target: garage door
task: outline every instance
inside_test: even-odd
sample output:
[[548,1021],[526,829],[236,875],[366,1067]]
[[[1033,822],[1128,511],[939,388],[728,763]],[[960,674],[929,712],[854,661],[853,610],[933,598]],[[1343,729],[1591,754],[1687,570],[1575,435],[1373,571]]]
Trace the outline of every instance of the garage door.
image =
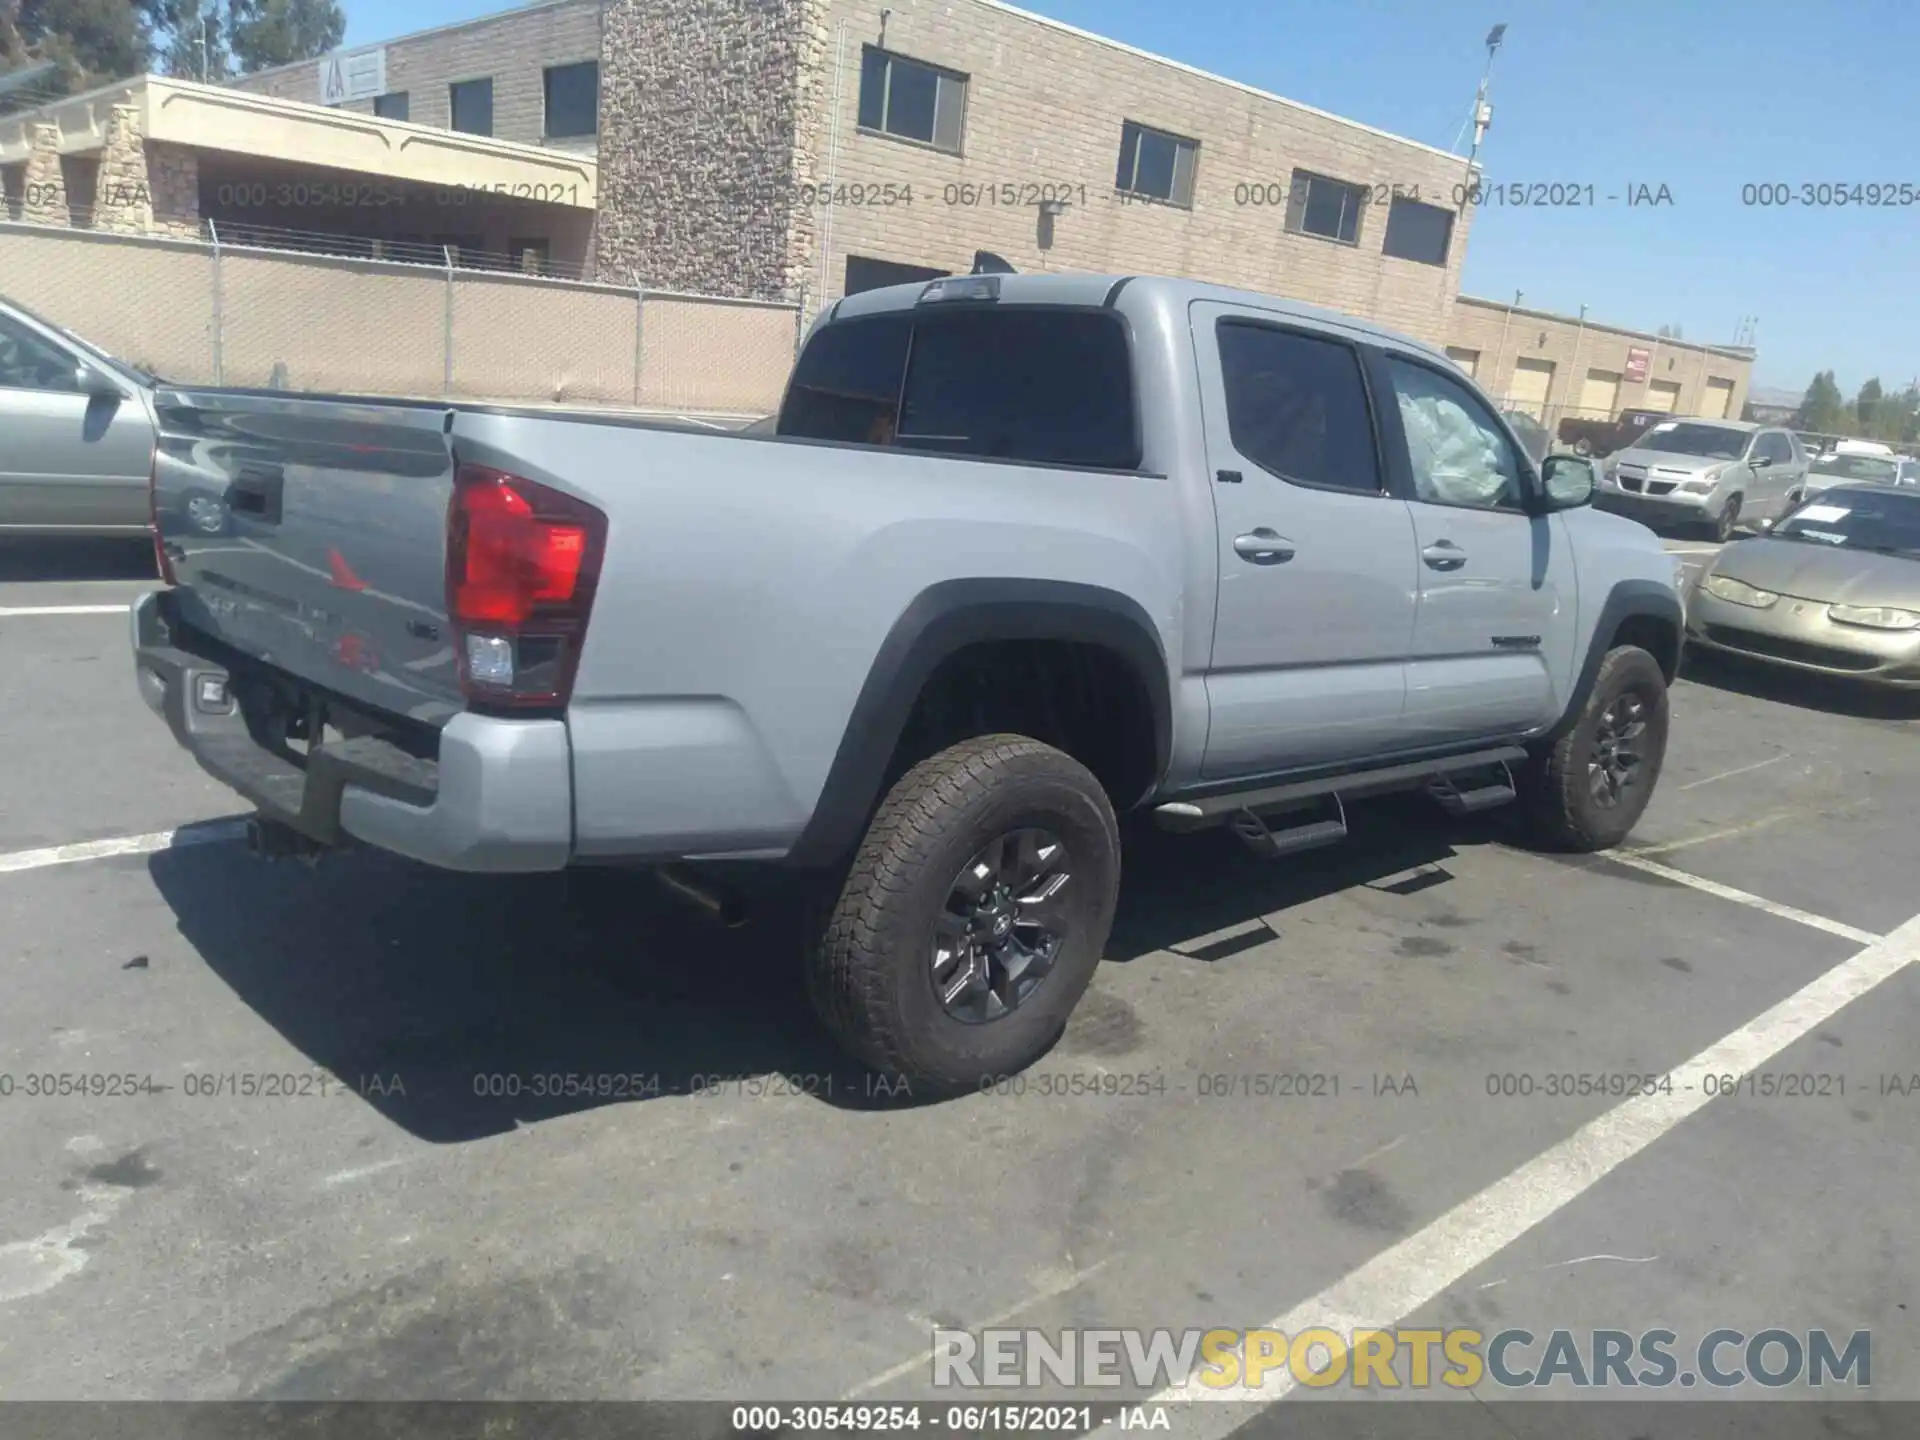
[[1590,368],[1584,379],[1579,400],[1579,411],[1584,418],[1611,419],[1619,405],[1619,393],[1622,377],[1621,372]]
[[1702,417],[1717,419],[1726,418],[1729,412],[1734,383],[1728,379],[1708,378],[1700,410]]
[[1554,367],[1551,362],[1523,359],[1517,362],[1508,397],[1510,407],[1525,411],[1536,419],[1543,419],[1545,407],[1552,381]]
[[1470,377],[1477,377],[1477,367],[1481,352],[1474,350],[1447,346],[1446,355]]
[[1672,413],[1676,412],[1680,386],[1675,382],[1659,381],[1649,385],[1643,408],[1665,413]]

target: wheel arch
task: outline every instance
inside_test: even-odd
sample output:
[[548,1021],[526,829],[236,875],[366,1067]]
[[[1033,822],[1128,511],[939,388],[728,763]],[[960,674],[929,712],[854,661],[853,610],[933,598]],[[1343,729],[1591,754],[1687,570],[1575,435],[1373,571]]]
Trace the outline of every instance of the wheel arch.
[[[853,708],[811,816],[786,857],[789,865],[826,865],[851,852],[881,796],[888,769],[924,688],[945,662],[971,646],[998,641],[1066,641],[1093,646],[1114,656],[1141,690],[1151,711],[1154,785],[1167,770],[1172,746],[1171,676],[1160,634],[1146,610],[1128,595],[1100,586],[1052,580],[982,578],[941,581],[920,592],[899,616],[877,652]],[[1154,788],[1151,783],[1141,796],[1113,796],[1116,810],[1136,803]]]
[[1610,589],[1591,630],[1586,651],[1562,717],[1543,739],[1553,741],[1577,722],[1588,701],[1605,655],[1620,644],[1633,644],[1650,651],[1669,685],[1678,673],[1684,630],[1683,605],[1670,588],[1652,580],[1620,580]]

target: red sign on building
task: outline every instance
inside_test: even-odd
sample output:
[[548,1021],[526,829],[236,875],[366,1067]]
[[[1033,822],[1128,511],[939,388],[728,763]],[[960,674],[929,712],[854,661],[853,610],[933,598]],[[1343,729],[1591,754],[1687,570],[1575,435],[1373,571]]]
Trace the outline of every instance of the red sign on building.
[[1627,354],[1624,378],[1630,382],[1642,382],[1646,380],[1650,366],[1651,355],[1647,348],[1639,347],[1631,347]]

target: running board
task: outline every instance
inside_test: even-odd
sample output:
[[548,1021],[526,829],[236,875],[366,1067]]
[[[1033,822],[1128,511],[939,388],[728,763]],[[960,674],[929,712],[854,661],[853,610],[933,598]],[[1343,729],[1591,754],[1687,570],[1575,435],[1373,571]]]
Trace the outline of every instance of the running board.
[[1509,803],[1517,799],[1517,788],[1509,765],[1503,761],[1495,768],[1496,772],[1481,778],[1479,782],[1463,790],[1452,775],[1436,776],[1426,787],[1428,794],[1451,816],[1466,816]]
[[[1328,795],[1346,799],[1418,787],[1430,781],[1453,785],[1449,777],[1516,764],[1527,759],[1527,751],[1521,746],[1503,746],[1482,751],[1327,776],[1163,803],[1152,810],[1156,823],[1163,829],[1185,833],[1224,823],[1232,816]],[[1510,769],[1506,771],[1505,799],[1513,798]],[[1486,808],[1502,800],[1489,798],[1477,808]],[[1477,795],[1481,787],[1474,788],[1461,794]]]
[[1271,859],[1337,843],[1346,838],[1348,831],[1340,796],[1336,793],[1328,796],[1334,807],[1334,817],[1287,825],[1272,823],[1294,818],[1290,815],[1272,817],[1272,822],[1252,810],[1242,810],[1232,816],[1229,824],[1235,835],[1257,853]]

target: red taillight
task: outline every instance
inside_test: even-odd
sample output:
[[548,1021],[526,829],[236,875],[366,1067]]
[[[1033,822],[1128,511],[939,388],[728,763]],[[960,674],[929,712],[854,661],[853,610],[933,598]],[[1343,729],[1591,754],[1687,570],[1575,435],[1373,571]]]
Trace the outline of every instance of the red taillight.
[[604,550],[606,518],[597,508],[545,486],[488,467],[464,464],[457,472],[448,521],[447,596],[464,691],[475,701],[516,706],[564,706],[569,695]]
[[149,516],[156,564],[160,580],[169,586],[175,585],[176,580],[171,561],[166,551],[159,519],[157,493],[158,448],[157,443],[153,449],[150,461],[149,486]]

